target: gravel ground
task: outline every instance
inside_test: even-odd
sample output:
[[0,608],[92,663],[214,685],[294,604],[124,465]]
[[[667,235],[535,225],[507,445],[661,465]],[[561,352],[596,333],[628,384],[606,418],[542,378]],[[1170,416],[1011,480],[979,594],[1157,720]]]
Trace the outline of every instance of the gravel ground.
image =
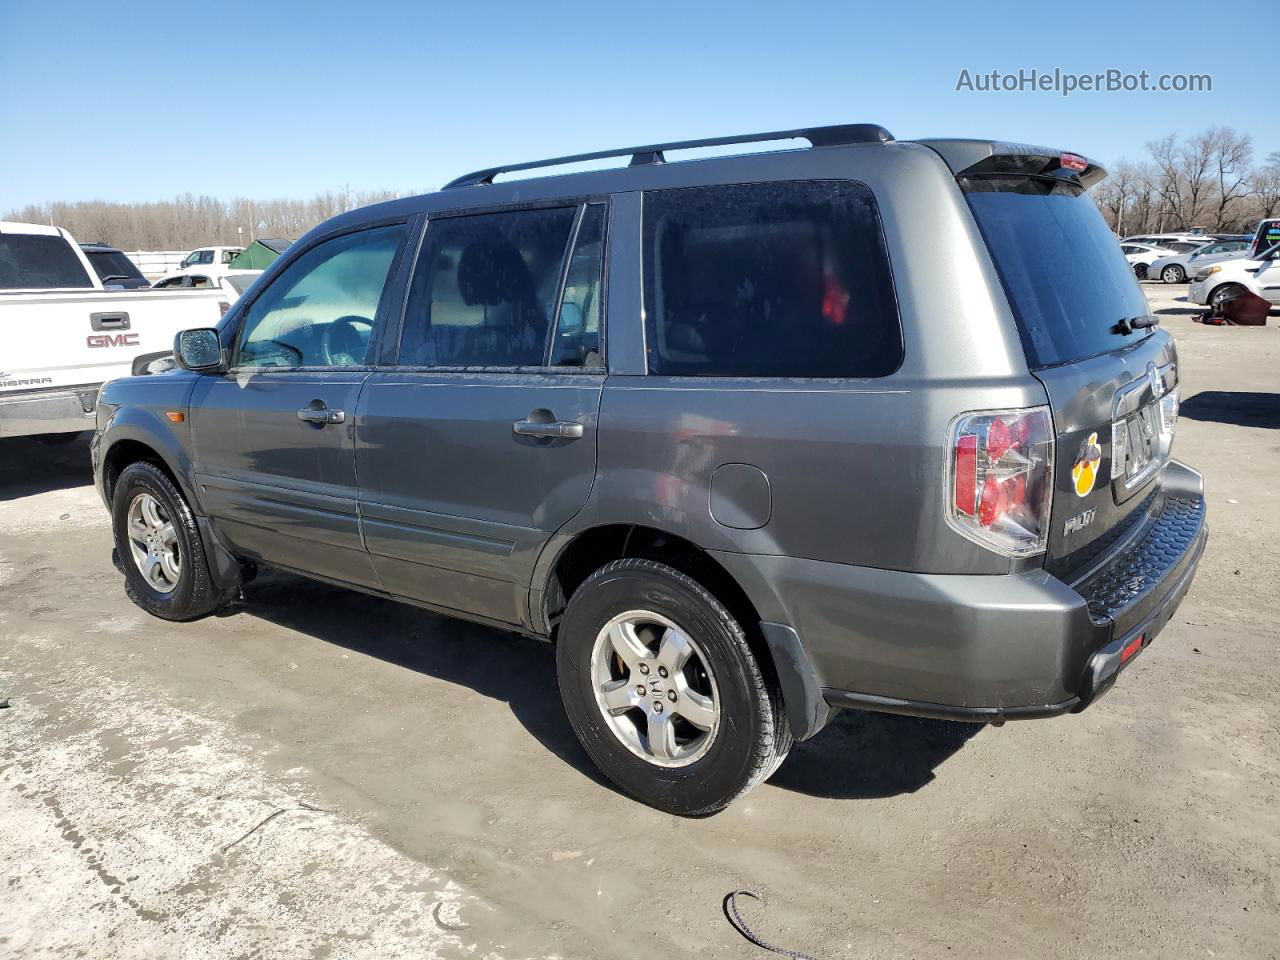
[[561,715],[549,647],[291,577],[264,576],[228,614],[181,626],[150,619],[128,603],[111,563],[108,518],[90,485],[84,440],[63,448],[0,440],[0,695],[12,702],[0,715],[0,957],[178,958],[761,957],[720,915],[724,893],[746,886],[767,899],[743,908],[762,937],[822,957],[1280,957],[1280,624],[1275,543],[1280,537],[1280,329],[1194,326],[1184,287],[1144,286],[1181,348],[1184,408],[1175,454],[1205,472],[1213,535],[1194,587],[1168,628],[1107,697],[1084,715],[991,728],[847,712],[796,751],[771,781],[718,817],[672,819],[620,797],[596,775]]

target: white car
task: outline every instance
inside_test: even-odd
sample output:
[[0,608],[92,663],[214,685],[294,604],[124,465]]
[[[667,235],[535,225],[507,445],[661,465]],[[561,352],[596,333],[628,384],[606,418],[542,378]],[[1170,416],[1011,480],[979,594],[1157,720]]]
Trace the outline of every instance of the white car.
[[180,330],[212,326],[219,321],[223,290],[106,290],[83,250],[65,230],[46,225],[0,222],[0,330],[4,331],[4,347],[0,359],[0,437],[69,434],[94,428],[98,390],[103,381],[131,374],[134,361],[147,354],[170,349]]
[[1147,279],[1150,264],[1163,257],[1175,256],[1178,252],[1169,248],[1157,247],[1140,243],[1122,242],[1121,247],[1122,252],[1139,280]]
[[180,274],[189,273],[201,274],[209,276],[220,275],[229,271],[231,262],[243,251],[244,247],[232,246],[211,246],[192,250],[180,263],[174,273]]
[[1189,287],[1188,297],[1193,303],[1216,307],[1248,290],[1275,305],[1280,305],[1280,244],[1271,248],[1259,257],[1244,257],[1214,264],[1198,272]]
[[1119,241],[1123,244],[1133,243],[1165,248],[1172,248],[1171,244],[1185,244],[1202,245],[1213,241],[1213,237],[1200,234],[1182,233],[1174,233],[1138,235],[1123,238]]
[[152,289],[204,289],[219,288],[224,294],[224,301],[228,307],[236,302],[263,271],[259,270],[231,270],[218,274],[211,274],[194,271],[178,271],[167,274],[157,279],[152,285]]
[[1181,253],[1157,259],[1148,266],[1147,273],[1150,278],[1159,279],[1165,283],[1173,284],[1185,282],[1188,277],[1215,263],[1247,256],[1250,246],[1248,240],[1226,240],[1201,246],[1189,253]]

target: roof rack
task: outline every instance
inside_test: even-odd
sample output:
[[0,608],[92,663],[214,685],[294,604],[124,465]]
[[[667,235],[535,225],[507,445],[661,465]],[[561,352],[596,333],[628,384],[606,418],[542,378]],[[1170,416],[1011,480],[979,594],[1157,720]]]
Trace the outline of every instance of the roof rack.
[[885,143],[893,141],[893,136],[884,127],[874,124],[846,124],[664,143],[579,154],[550,159],[499,166],[468,173],[447,183],[443,189],[490,184],[498,174],[631,155],[631,166],[665,163],[664,151],[792,139],[807,139],[813,148],[861,143]]

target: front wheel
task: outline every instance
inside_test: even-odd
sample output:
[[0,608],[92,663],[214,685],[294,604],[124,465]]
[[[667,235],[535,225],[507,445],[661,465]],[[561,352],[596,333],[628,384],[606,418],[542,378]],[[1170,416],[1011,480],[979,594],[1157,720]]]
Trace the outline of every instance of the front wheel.
[[1176,264],[1164,267],[1161,273],[1161,278],[1164,283],[1169,284],[1176,284],[1184,282],[1186,278],[1185,270],[1180,266]]
[[1245,287],[1236,283],[1228,283],[1217,288],[1212,291],[1209,298],[1209,305],[1215,311],[1220,309],[1228,302],[1247,292]]
[[189,506],[169,477],[153,463],[135,462],[124,469],[115,484],[112,500],[113,530],[117,553],[124,573],[126,593],[135,604],[155,616],[172,621],[192,620],[212,612],[225,603],[227,595],[217,590],[211,578],[199,531]]
[[763,674],[736,618],[698,582],[664,563],[631,557],[598,569],[572,596],[558,635],[557,670],[562,699],[575,733],[596,764],[613,782],[637,799],[669,813],[688,816],[717,812],[769,775],[784,759],[792,742],[777,691]]

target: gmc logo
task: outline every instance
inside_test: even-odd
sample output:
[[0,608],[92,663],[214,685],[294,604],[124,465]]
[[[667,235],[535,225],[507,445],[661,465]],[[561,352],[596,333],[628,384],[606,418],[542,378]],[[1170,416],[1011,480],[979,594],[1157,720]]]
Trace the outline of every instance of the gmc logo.
[[138,333],[123,333],[121,334],[99,334],[86,336],[86,340],[88,348],[105,348],[123,346],[138,346]]

